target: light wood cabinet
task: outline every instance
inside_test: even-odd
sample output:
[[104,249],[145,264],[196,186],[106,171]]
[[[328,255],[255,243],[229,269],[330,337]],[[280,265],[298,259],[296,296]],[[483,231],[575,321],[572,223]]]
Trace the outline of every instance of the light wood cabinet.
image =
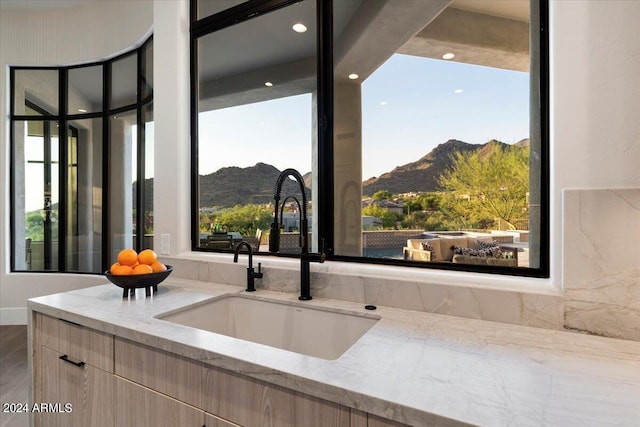
[[38,313],[36,313],[35,325],[37,338],[40,344],[82,361],[90,365],[108,372],[113,372],[113,355],[114,339],[113,335],[102,332],[80,325]]
[[243,426],[288,426],[323,427],[327,426],[342,427],[349,427],[349,408],[241,375],[229,371],[208,366],[165,352],[123,339],[115,338],[115,373],[145,386],[199,408],[224,420]]
[[[38,315],[35,321],[34,362],[34,399],[33,414],[34,424],[39,427],[47,427],[51,426],[70,427],[79,426],[114,427],[113,409],[115,394],[114,384],[112,354],[101,354],[113,348],[113,337],[56,319],[46,316]],[[100,369],[94,365],[111,368],[111,372]]]
[[204,411],[124,379],[116,376],[116,426],[155,427],[203,427],[204,423]]
[[243,426],[291,426],[320,427],[328,426],[339,427],[349,427],[349,408],[338,404],[288,390],[284,388],[224,370],[206,367],[203,376],[204,384],[203,389],[204,397],[202,409]]
[[64,427],[176,426],[213,427],[291,426],[320,427],[397,427],[401,424],[263,381],[140,344],[79,325],[34,312],[33,323],[33,403],[46,403],[57,412],[35,413],[33,419],[35,427],[59,426]]
[[367,414],[367,427],[403,427],[407,425],[405,424],[390,420],[370,414]]
[[243,427],[236,424],[220,418],[208,413],[205,413],[205,423],[203,427]]
[[191,405],[201,408],[202,384],[202,366],[199,362],[166,352],[152,349],[149,347],[116,337],[114,345],[115,351],[114,371],[117,375]]

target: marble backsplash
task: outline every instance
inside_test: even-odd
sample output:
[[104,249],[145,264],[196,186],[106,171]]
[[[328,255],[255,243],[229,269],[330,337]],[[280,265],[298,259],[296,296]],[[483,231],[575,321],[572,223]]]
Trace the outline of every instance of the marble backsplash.
[[[354,267],[342,268],[335,262],[329,270],[325,264],[312,266],[312,292],[314,296],[367,304],[372,304],[455,316],[552,329],[564,329],[591,334],[640,341],[640,217],[640,189],[617,190],[565,190],[563,194],[563,292],[555,294],[482,287],[438,283],[437,280],[402,278],[395,269],[392,280],[389,275],[359,272]],[[175,274],[182,278],[245,286],[245,265],[230,263],[230,257],[219,257],[209,260],[194,256],[165,259],[175,267]],[[298,292],[299,269],[297,264],[285,263],[278,265],[271,263],[265,268],[264,278],[257,281],[258,288],[294,293]]]
[[564,190],[564,243],[563,247],[564,261],[564,328],[611,337],[640,341],[640,188],[630,189],[576,190]]

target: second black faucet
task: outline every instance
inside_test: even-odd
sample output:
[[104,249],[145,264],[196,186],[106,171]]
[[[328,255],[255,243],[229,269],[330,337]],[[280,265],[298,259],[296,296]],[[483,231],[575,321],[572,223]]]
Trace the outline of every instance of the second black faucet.
[[255,285],[255,279],[264,277],[261,271],[261,265],[262,264],[258,263],[258,272],[255,272],[252,262],[252,258],[253,254],[251,245],[245,241],[241,241],[241,242],[237,244],[234,250],[234,263],[238,263],[238,257],[240,250],[243,246],[247,248],[248,254],[247,282],[246,292],[252,292],[256,290]]
[[289,168],[281,172],[276,183],[274,195],[275,206],[274,215],[274,221],[271,225],[269,240],[269,251],[273,253],[279,252],[280,240],[280,224],[278,218],[278,211],[281,191],[285,179],[291,176],[296,180],[300,190],[302,200],[300,218],[300,243],[301,251],[300,258],[301,262],[300,271],[300,300],[311,300],[310,283],[310,262],[324,262],[325,258],[325,253],[310,253],[308,239],[307,208],[307,201],[304,180],[299,172],[294,169]]

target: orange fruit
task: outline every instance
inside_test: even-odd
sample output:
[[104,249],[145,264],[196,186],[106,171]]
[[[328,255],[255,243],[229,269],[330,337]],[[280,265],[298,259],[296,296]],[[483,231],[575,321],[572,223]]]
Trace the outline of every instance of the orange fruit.
[[135,264],[138,260],[138,255],[136,251],[132,249],[128,248],[122,250],[118,253],[117,260],[120,265],[124,265],[131,266]]
[[144,249],[146,250],[141,251],[138,256],[138,261],[142,264],[151,265],[157,261],[157,256],[155,252],[153,250],[149,249]]
[[151,265],[151,266],[154,273],[165,271],[167,270],[167,268],[164,264],[157,261]]
[[148,265],[144,264],[140,264],[134,268],[132,274],[136,275],[143,274],[148,274],[153,272],[152,267]]
[[133,274],[133,270],[130,266],[126,265],[118,265],[112,273],[112,274],[117,275],[131,275]]
[[111,274],[115,274],[115,270],[121,265],[117,262],[113,264],[112,264],[109,270],[109,271]]

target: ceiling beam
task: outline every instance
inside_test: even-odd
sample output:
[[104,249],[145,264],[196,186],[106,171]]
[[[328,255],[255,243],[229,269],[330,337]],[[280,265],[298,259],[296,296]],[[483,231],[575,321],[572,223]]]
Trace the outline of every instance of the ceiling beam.
[[392,56],[402,46],[431,22],[450,4],[452,0],[367,0],[362,2],[360,6],[344,30],[335,42],[335,49],[334,63],[336,81],[347,80],[347,76],[353,72],[360,76],[359,81],[362,82]]
[[525,22],[452,8],[448,8],[429,25],[406,43],[398,52],[406,54],[430,58],[442,59],[442,54],[450,52],[455,54],[454,61],[511,70],[529,72],[529,24]]

